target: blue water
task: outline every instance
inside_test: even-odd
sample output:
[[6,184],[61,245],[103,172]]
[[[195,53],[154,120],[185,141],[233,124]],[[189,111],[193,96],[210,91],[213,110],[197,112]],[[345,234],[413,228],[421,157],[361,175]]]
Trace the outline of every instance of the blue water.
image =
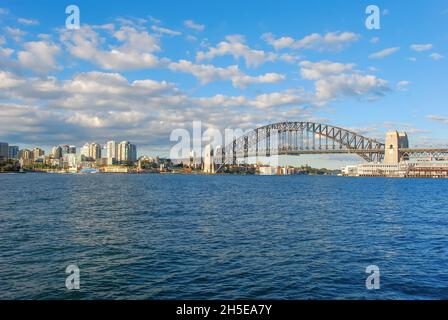
[[[309,299],[448,299],[448,180],[360,178],[291,176],[121,175],[0,174],[0,299]],[[65,286],[65,267],[75,263],[80,269],[81,287],[80,291],[68,291]],[[373,264],[380,268],[380,290],[366,290],[366,267]]]

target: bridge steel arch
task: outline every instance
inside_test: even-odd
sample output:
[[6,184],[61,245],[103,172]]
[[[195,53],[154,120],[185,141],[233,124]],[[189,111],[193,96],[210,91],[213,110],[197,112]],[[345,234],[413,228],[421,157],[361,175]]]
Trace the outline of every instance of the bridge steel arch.
[[[233,140],[233,142],[221,149],[221,168],[223,164],[232,162],[235,165],[237,158],[253,156],[289,155],[312,154],[325,154],[352,153],[357,155],[369,162],[380,162],[384,157],[385,144],[380,141],[364,136],[343,128],[326,124],[304,121],[298,121],[296,122],[282,122],[271,124],[257,128]],[[277,137],[274,143],[274,137]]]

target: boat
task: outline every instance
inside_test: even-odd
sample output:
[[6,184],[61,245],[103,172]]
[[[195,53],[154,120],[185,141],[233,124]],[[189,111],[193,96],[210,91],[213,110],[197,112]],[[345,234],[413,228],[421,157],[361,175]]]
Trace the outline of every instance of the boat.
[[92,174],[101,172],[98,170],[100,169],[91,168],[82,168],[80,171],[80,173],[87,173]]

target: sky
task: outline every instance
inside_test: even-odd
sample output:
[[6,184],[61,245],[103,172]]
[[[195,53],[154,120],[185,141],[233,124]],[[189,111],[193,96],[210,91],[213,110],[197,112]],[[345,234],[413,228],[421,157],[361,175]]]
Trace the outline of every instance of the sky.
[[[22,147],[42,146],[48,150],[52,145],[69,144],[80,146],[89,141],[128,140],[138,145],[140,154],[167,155],[174,142],[169,141],[173,130],[183,128],[191,131],[193,121],[201,121],[204,129],[238,128],[245,130],[280,121],[311,121],[330,124],[355,131],[366,136],[383,140],[387,130],[408,131],[411,146],[448,146],[447,72],[448,68],[448,1],[280,1],[241,0],[187,1],[6,1],[0,2],[0,140]],[[80,8],[80,30],[66,29],[66,7],[73,4]],[[373,4],[380,9],[380,29],[368,29],[365,24],[367,18],[366,7]],[[326,156],[320,158],[324,163],[331,160]]]

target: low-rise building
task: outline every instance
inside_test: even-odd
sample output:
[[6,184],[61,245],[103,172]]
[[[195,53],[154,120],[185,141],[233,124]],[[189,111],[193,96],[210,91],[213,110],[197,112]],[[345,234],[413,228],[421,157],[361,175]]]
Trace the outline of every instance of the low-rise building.
[[364,163],[353,166],[354,165],[347,166],[342,169],[342,175],[347,176],[374,177],[410,177],[433,178],[448,178],[448,160],[422,159],[413,159],[393,164],[385,163]]
[[111,165],[113,166],[106,166],[102,168],[102,171],[106,173],[128,173],[132,170],[129,167],[125,166],[117,166]]

